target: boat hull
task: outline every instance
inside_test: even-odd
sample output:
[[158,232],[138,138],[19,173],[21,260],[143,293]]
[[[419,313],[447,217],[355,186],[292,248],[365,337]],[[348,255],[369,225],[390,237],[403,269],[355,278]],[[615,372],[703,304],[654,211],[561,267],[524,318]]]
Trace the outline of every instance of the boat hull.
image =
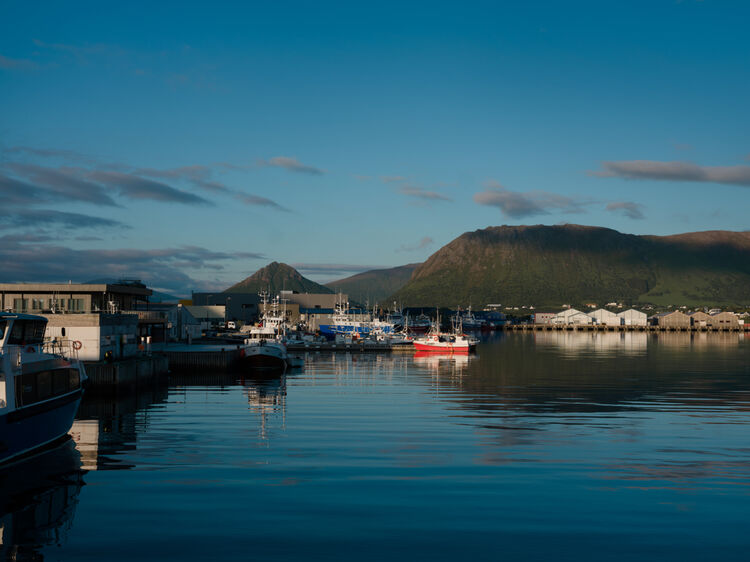
[[443,342],[427,343],[415,341],[413,345],[415,349],[419,352],[448,353],[469,353],[473,346],[466,344],[455,344],[448,342]]
[[242,361],[243,366],[256,371],[283,371],[287,368],[286,352],[278,347],[270,345],[261,345],[257,346],[251,346],[245,350],[245,355]]
[[30,453],[39,448],[56,441],[67,434],[71,427],[82,396],[82,390],[78,389],[74,392],[60,396],[48,401],[39,403],[4,414],[0,416],[0,464]]

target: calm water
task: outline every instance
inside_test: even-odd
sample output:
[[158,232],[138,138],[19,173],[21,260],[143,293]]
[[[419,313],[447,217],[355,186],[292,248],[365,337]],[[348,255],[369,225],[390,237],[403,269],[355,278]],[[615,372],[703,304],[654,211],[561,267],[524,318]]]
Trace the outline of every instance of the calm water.
[[750,339],[735,335],[682,335],[538,333],[501,335],[481,345],[475,357],[449,357],[310,355],[303,371],[267,381],[210,374],[171,377],[169,385],[121,398],[87,396],[73,431],[76,441],[1,474],[2,554],[47,560],[326,559],[494,559],[631,560],[636,559],[747,560],[750,543]]

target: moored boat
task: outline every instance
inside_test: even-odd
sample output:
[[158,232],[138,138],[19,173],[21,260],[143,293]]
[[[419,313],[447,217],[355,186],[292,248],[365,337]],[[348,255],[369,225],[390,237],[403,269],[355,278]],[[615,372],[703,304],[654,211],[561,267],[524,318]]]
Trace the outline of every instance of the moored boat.
[[244,366],[255,371],[283,372],[291,365],[286,346],[283,342],[286,320],[286,314],[281,308],[278,296],[273,298],[269,307],[266,294],[261,294],[263,301],[263,311],[260,325],[251,328],[245,341],[246,345],[243,349],[244,354],[241,361]]
[[468,353],[475,349],[478,339],[463,333],[461,319],[457,314],[453,321],[453,332],[442,332],[440,329],[440,320],[438,315],[437,319],[429,333],[425,336],[414,340],[414,348],[419,352],[458,353]]
[[44,317],[24,314],[0,313],[0,463],[20,457],[66,436],[71,427],[83,393],[83,384],[87,378],[82,364],[76,356],[81,342],[63,341],[46,342],[44,338],[47,321]]

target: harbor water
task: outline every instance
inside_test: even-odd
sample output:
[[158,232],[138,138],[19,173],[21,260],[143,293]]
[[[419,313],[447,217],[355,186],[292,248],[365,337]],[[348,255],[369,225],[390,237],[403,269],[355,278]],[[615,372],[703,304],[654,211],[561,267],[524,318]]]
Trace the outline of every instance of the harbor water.
[[57,560],[381,560],[385,559],[620,560],[747,560],[750,540],[750,338],[742,334],[534,332],[498,334],[480,343],[474,356],[451,356],[400,354],[307,354],[303,371],[259,379],[244,373],[171,373],[168,383],[125,395],[86,395],[68,443],[0,472],[1,551],[6,558]]

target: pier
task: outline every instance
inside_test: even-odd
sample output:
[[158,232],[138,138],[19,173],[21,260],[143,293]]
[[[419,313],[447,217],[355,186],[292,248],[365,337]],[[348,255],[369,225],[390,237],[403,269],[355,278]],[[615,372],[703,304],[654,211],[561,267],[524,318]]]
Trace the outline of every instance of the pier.
[[729,326],[721,327],[687,326],[621,325],[554,324],[506,324],[499,329],[506,331],[573,331],[596,332],[687,332],[718,333],[750,331],[750,326]]
[[116,389],[132,388],[145,384],[149,384],[168,372],[169,364],[167,357],[158,355],[135,357],[109,362],[100,361],[96,362],[83,362],[91,387]]

